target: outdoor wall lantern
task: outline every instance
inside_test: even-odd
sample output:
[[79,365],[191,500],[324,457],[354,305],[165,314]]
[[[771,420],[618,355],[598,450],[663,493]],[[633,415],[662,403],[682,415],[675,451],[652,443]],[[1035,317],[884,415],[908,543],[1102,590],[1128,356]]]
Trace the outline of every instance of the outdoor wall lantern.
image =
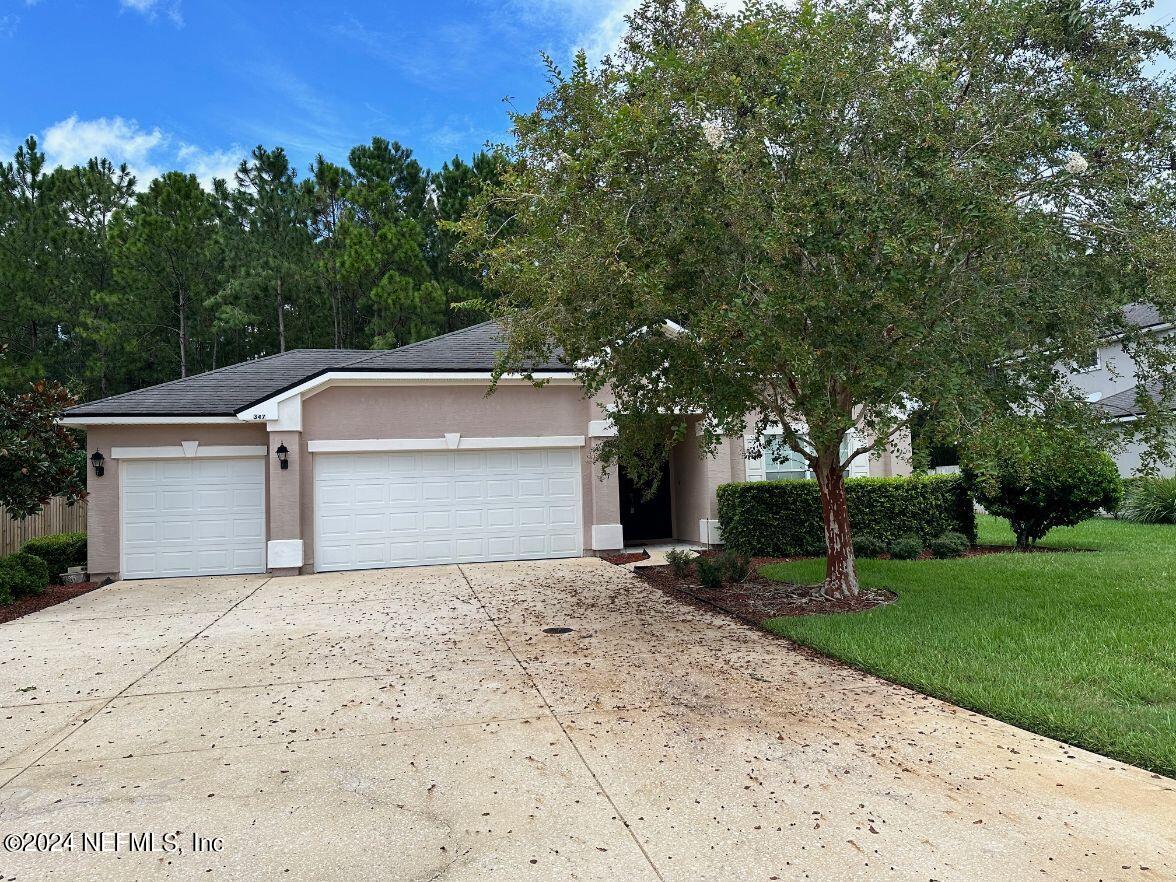
[[288,469],[288,456],[289,452],[284,443],[281,443],[274,452],[280,464],[280,468],[284,470]]
[[104,472],[104,462],[105,458],[97,448],[90,457],[91,462],[96,476],[99,477],[103,476]]

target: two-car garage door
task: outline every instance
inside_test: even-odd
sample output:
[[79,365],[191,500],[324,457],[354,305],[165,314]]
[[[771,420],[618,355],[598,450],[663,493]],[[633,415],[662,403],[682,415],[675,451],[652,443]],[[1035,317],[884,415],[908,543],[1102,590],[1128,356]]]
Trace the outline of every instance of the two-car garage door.
[[467,562],[580,556],[582,550],[580,449],[576,448],[507,449],[314,454],[315,536],[315,570],[322,571]]

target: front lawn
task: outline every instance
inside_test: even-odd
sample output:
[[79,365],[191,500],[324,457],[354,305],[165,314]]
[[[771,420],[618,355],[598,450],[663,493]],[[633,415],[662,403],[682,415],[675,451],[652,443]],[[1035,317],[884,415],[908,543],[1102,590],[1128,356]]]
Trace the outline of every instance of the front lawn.
[[[1176,526],[1141,526],[1111,520],[1091,520],[1076,527],[1053,530],[1041,544],[1048,547],[1097,549],[1094,553],[995,554],[954,560],[858,561],[862,584],[890,589],[898,595],[898,602],[862,613],[775,618],[765,623],[766,628],[864,670],[1009,723],[1171,776],[1176,776]],[[765,565],[762,575],[783,581],[814,583],[823,577],[823,559]],[[1012,544],[1013,537],[1004,520],[980,518],[981,544]]]

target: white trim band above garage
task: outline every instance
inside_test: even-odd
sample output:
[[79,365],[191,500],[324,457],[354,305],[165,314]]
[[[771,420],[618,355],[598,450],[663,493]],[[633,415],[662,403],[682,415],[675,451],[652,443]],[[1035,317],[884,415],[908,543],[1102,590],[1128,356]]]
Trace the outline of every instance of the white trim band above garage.
[[313,440],[308,442],[308,450],[312,453],[347,453],[404,451],[516,449],[583,447],[585,443],[585,436],[536,436],[467,438],[450,434],[436,438],[327,440]]
[[200,445],[190,442],[186,448],[182,446],[126,447],[112,447],[110,454],[111,459],[164,459],[194,457],[199,458],[220,458],[265,457],[269,451],[265,445]]

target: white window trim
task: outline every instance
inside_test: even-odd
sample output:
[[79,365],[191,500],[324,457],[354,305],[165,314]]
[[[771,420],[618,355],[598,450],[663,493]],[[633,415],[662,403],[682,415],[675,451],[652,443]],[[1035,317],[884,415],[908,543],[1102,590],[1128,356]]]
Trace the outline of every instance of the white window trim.
[[1084,367],[1080,367],[1075,363],[1072,373],[1077,374],[1088,374],[1102,369],[1103,365],[1101,355],[1101,351],[1095,348],[1094,353],[1095,360],[1093,365]]
[[195,457],[200,458],[225,458],[264,457],[269,453],[266,445],[223,445],[191,446],[187,450],[182,446],[128,447],[112,447],[109,456],[113,459],[166,459]]
[[308,450],[312,453],[347,453],[448,450],[525,449],[584,447],[586,436],[533,436],[477,438],[453,437],[454,433],[449,433],[449,437],[429,438],[388,439],[313,440],[308,442]]
[[[749,460],[746,473],[748,481],[764,481],[773,480],[768,478],[768,451],[766,440],[768,436],[780,436],[784,433],[778,426],[770,426],[757,440],[762,455],[754,460]],[[864,456],[859,456],[850,465],[844,475],[848,477],[869,477],[869,459]],[[850,429],[844,442],[850,452],[858,445],[860,436],[858,429]],[[803,479],[811,480],[816,476],[806,464]],[[745,437],[745,444],[755,443],[757,439],[750,435]]]

